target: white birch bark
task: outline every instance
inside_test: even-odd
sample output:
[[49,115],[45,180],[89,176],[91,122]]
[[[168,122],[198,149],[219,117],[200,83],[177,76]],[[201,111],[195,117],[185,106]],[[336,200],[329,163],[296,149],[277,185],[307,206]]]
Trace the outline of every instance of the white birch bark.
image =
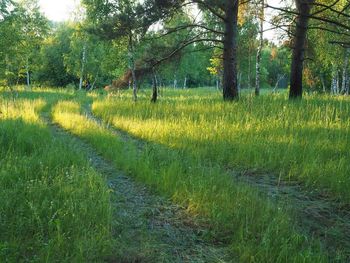
[[79,80],[79,90],[83,89],[82,88],[83,82],[84,69],[85,67],[86,57],[86,43],[84,43],[83,48],[81,63],[80,82]]
[[342,78],[341,92],[342,94],[346,94],[347,93],[347,89],[348,71],[348,67],[350,52],[350,48],[347,48],[346,51],[344,59],[343,67]]
[[334,64],[333,67],[333,71],[332,75],[331,90],[332,94],[336,95],[337,94],[339,93],[339,76],[337,67]]
[[29,60],[27,56],[26,61],[26,76],[27,88],[30,89],[30,79],[29,64]]
[[175,90],[177,87],[177,75],[175,72],[174,77],[174,79],[173,86]]
[[326,87],[323,74],[320,76],[320,78],[321,82],[323,91],[323,93],[326,93]]
[[259,37],[259,44],[257,52],[256,63],[256,72],[255,95],[259,95],[260,93],[261,65],[261,56],[263,45],[263,34],[264,26],[263,28],[264,18],[264,10],[265,0],[259,0],[261,1],[260,4],[261,4],[259,12],[259,20],[260,24]]
[[130,32],[129,39],[128,53],[129,59],[129,68],[131,72],[132,78],[133,100],[136,102],[137,100],[137,83],[136,74],[134,53],[133,38],[132,32]]
[[279,74],[277,80],[275,84],[275,86],[273,90],[274,93],[277,91],[278,87],[279,84],[282,79],[285,78],[285,74],[281,75],[282,74]]

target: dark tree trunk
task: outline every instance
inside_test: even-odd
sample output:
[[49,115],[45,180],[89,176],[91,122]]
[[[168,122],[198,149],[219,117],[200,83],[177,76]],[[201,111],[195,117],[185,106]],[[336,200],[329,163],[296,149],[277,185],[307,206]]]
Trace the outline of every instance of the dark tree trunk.
[[155,72],[153,72],[153,90],[151,102],[156,103],[157,101],[158,95],[158,91],[157,78]]
[[312,4],[315,0],[297,0],[296,3],[297,9],[299,14],[297,18],[296,25],[296,30],[294,40],[293,52],[292,57],[291,73],[290,82],[290,91],[289,98],[292,99],[298,98],[302,98],[303,86],[302,88],[303,72],[303,65],[305,53],[305,46],[308,27],[309,16],[311,10]]
[[225,35],[223,40],[224,42],[223,64],[224,68],[223,77],[223,96],[224,100],[230,101],[236,99],[238,99],[239,95],[237,81],[237,38],[238,32],[237,28],[238,16],[239,0],[228,0],[226,5],[225,16]]

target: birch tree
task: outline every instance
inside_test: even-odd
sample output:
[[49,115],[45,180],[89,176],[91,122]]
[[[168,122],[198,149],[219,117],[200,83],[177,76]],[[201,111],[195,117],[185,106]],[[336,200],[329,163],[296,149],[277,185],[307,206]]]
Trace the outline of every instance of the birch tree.
[[[11,13],[3,16],[3,21],[0,22],[0,27],[1,39],[0,43],[1,51],[4,60],[5,78],[17,79],[14,84],[18,84],[23,77],[28,88],[30,87],[31,81],[31,73],[33,69],[33,65],[37,63],[38,57],[36,56],[40,49],[40,45],[47,34],[48,30],[48,21],[40,12],[39,6],[37,0],[26,0],[13,3],[12,9]],[[1,10],[2,15],[5,13]]]
[[127,47],[128,67],[131,73],[133,94],[133,100],[137,102],[137,90],[136,61],[136,48],[142,38],[151,24],[149,21],[149,17],[145,16],[145,11],[141,3],[135,0],[131,1],[124,0],[120,0],[112,2],[95,1],[89,0],[83,0],[84,3],[87,8],[89,18],[96,24],[91,31],[103,38],[109,40],[122,39],[122,38],[127,40]]
[[349,72],[348,74],[349,66],[348,68],[350,52],[350,47],[346,47],[344,58],[343,69],[342,74],[342,78],[341,93],[344,94],[349,94]]
[[260,0],[257,4],[258,13],[259,27],[259,41],[256,59],[256,73],[255,90],[255,94],[257,97],[260,93],[260,89],[261,83],[260,79],[261,73],[261,55],[263,46],[263,42],[264,22],[264,18],[265,0]]
[[19,25],[21,29],[22,33],[22,38],[20,44],[23,51],[23,62],[26,74],[26,83],[28,88],[30,88],[31,82],[31,76],[32,64],[34,63],[35,57],[32,56],[36,53],[34,51],[40,49],[40,44],[43,40],[49,29],[48,26],[48,20],[41,14],[39,4],[37,0],[23,0],[19,2],[18,11],[20,13],[19,18]]

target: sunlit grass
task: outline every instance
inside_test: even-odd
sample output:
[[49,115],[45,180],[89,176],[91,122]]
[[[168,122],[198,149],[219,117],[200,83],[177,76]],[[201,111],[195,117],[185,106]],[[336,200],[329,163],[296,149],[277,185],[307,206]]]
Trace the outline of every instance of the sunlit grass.
[[[104,179],[89,166],[83,153],[74,147],[74,142],[67,138],[51,134],[50,130],[40,118],[39,112],[48,106],[44,99],[13,99],[1,93],[0,102],[0,230],[0,262],[99,262],[111,252],[111,209],[108,191]],[[51,93],[52,101],[58,94]],[[25,96],[19,93],[19,97]]]
[[119,98],[94,101],[93,110],[96,115],[103,118],[107,122],[142,139],[162,144],[168,147],[184,150],[204,162],[214,162],[224,167],[230,167],[236,169],[255,169],[266,172],[271,172],[276,175],[303,181],[311,187],[320,189],[333,195],[345,201],[350,201],[350,164],[350,141],[349,137],[350,129],[350,99],[345,97],[315,96],[308,96],[301,102],[287,102],[285,95],[272,95],[255,98],[251,96],[244,96],[239,102],[231,103],[222,103],[221,98],[216,92],[207,92],[203,95],[194,95],[192,91],[184,91],[175,93],[171,90],[156,106],[144,99],[135,104],[124,98]]
[[192,214],[196,214],[208,219],[210,223],[208,227],[214,237],[230,245],[234,254],[239,256],[240,262],[287,262],[292,258],[294,262],[326,262],[326,258],[315,240],[308,239],[298,232],[288,212],[278,205],[274,204],[251,188],[234,182],[229,174],[215,164],[203,163],[197,158],[190,155],[183,151],[166,147],[153,143],[147,144],[140,151],[135,143],[124,140],[81,114],[81,106],[76,102],[67,102],[59,102],[54,108],[53,115],[54,120],[66,129],[89,142],[103,155],[122,169],[171,198],[176,202],[185,205]]
[[[68,137],[55,137],[39,116],[39,112],[50,113],[53,104],[52,119],[72,133],[91,143],[101,155],[112,161],[120,168],[174,201],[187,207],[189,212],[206,220],[207,237],[228,244],[239,262],[329,262],[327,252],[314,238],[304,236],[296,225],[293,214],[282,205],[271,201],[255,189],[234,181],[229,169],[254,169],[306,182],[311,188],[316,187],[348,202],[349,147],[350,107],[348,98],[309,96],[302,102],[287,102],[285,94],[265,96],[256,99],[247,94],[237,103],[223,103],[220,92],[211,89],[195,90],[164,90],[160,102],[151,105],[148,93],[140,93],[140,99],[135,105],[128,92],[102,98],[100,92],[87,94],[70,90],[35,89],[31,91],[23,89],[15,97],[8,90],[0,93],[0,198],[5,201],[0,204],[0,261],[44,261],[89,262],[102,261],[111,251],[111,206],[105,181],[89,165],[84,154]],[[148,142],[141,148],[134,142],[122,138],[83,115],[82,106],[93,101],[93,112],[109,123]],[[338,251],[340,260],[343,251]]]

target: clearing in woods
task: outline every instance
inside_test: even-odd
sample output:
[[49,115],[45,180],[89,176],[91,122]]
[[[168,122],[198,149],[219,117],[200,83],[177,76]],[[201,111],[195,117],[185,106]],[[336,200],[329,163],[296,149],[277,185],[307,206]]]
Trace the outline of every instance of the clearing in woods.
[[[74,145],[81,151],[85,152],[90,162],[94,168],[107,178],[108,187],[113,194],[112,199],[112,204],[114,208],[113,225],[113,234],[119,247],[115,250],[115,254],[106,260],[112,262],[227,262],[233,260],[228,255],[227,249],[222,245],[205,240],[204,235],[206,230],[204,223],[192,217],[181,207],[172,203],[168,200],[153,193],[143,185],[134,181],[122,171],[116,169],[113,164],[105,159],[99,154],[87,143],[74,136]],[[56,125],[52,124],[50,118],[45,118],[47,122],[51,126],[55,136],[69,136],[63,129]]]
[[[295,103],[278,111],[282,98],[245,98],[233,105],[221,105],[213,92],[201,90],[198,97],[189,91],[168,91],[158,105],[148,105],[147,96],[134,105],[128,93],[112,98],[96,92],[88,94],[66,90],[42,90],[20,91],[16,97],[2,91],[0,134],[2,149],[1,184],[7,186],[1,191],[2,199],[24,204],[13,211],[9,203],[3,203],[0,208],[5,216],[0,225],[5,234],[1,241],[0,259],[11,262],[41,258],[76,261],[144,262],[288,262],[292,257],[295,262],[347,262],[350,257],[350,218],[348,210],[348,193],[344,190],[350,180],[344,175],[349,167],[343,163],[349,153],[343,151],[349,143],[344,135],[349,131],[349,121],[346,116],[350,108],[348,100],[340,101],[330,98],[308,98],[305,104]],[[240,115],[216,116],[214,112],[223,111],[222,107],[240,111]],[[296,111],[304,108],[313,109],[313,115],[301,115]],[[296,126],[301,129],[296,136],[307,139],[294,140],[288,135],[296,131]],[[13,174],[14,163],[22,163],[25,176],[21,176],[21,165]],[[318,100],[328,99],[329,107],[324,110]],[[260,107],[258,114],[251,106],[253,102]],[[333,170],[334,178],[321,177]],[[314,154],[314,163],[308,163],[310,153]],[[338,147],[333,148],[327,143],[330,139]],[[232,136],[221,138],[227,131],[231,131]],[[295,127],[290,122],[291,118],[298,122]],[[322,173],[318,173],[317,166],[322,168]],[[338,157],[334,158],[334,151],[338,151]],[[313,139],[315,129],[318,137]],[[322,110],[326,116],[318,115]],[[321,131],[322,124],[327,130]]]
[[[342,203],[338,200],[329,196],[316,189],[312,191],[299,182],[295,181],[281,179],[275,176],[271,173],[267,174],[246,170],[240,172],[230,169],[229,171],[237,181],[246,183],[271,199],[276,201],[283,202],[285,206],[292,210],[296,214],[298,223],[302,231],[313,237],[317,237],[323,244],[334,256],[340,248],[350,252],[350,212],[347,206]],[[139,148],[145,147],[146,142],[129,135],[124,131],[110,126],[94,116],[91,111],[90,107],[85,107],[84,113],[90,119],[96,122],[100,125],[104,125],[113,132],[125,140],[132,140],[136,142]]]

